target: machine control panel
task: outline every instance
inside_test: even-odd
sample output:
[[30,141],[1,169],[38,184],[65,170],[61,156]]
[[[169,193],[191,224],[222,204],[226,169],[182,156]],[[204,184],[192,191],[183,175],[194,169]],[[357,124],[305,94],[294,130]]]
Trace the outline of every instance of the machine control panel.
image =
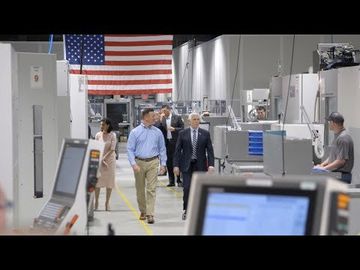
[[92,192],[94,189],[96,185],[97,181],[97,173],[99,165],[100,153],[100,151],[98,150],[91,150],[90,152],[90,156],[88,169],[87,180],[87,188],[88,192]]
[[49,201],[44,208],[40,214],[40,216],[34,220],[34,227],[39,227],[50,230],[54,230],[59,226],[61,222],[64,218],[69,209],[69,207],[52,201]]
[[87,191],[86,198],[88,213],[88,220],[92,220],[94,216],[94,210],[92,202],[92,197],[91,195],[95,189],[97,182],[97,173],[99,165],[100,157],[100,151],[98,150],[94,150],[94,149],[90,151],[90,155],[88,168],[87,175]]
[[81,232],[85,229],[87,209],[87,198],[94,189],[97,182],[97,174],[102,151],[104,144],[92,140],[70,139],[65,139],[63,143],[62,151],[59,158],[59,163],[56,173],[53,191],[49,201],[46,203],[33,223],[34,231],[38,231],[42,233],[69,234],[74,224],[77,223],[73,231]]
[[328,235],[346,235],[348,232],[349,207],[350,201],[350,196],[347,194],[340,192],[334,192],[331,194],[330,209],[330,214],[328,231]]

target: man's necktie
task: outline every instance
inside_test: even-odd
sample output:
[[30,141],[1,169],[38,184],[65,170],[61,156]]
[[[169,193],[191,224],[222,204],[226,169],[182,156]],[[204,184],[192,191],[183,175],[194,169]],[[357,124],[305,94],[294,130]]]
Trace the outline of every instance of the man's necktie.
[[197,147],[197,143],[196,130],[193,130],[193,134],[192,147],[192,159],[197,159],[197,155],[196,151]]

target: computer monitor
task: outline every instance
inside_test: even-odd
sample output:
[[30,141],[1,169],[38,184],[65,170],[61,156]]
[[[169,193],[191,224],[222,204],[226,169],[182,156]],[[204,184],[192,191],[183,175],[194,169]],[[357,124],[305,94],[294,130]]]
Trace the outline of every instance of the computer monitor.
[[187,234],[203,235],[309,235],[313,234],[314,228],[314,218],[320,205],[315,199],[319,199],[317,185],[304,186],[300,183],[295,181],[291,182],[287,181],[275,181],[269,177],[255,177],[251,178],[236,176],[226,176],[202,174],[195,174],[192,184],[189,205],[189,210],[186,231]]
[[87,148],[88,142],[85,140],[78,140],[79,143],[73,142],[69,142],[65,141],[56,177],[53,194],[55,195],[68,197],[75,198],[76,193],[79,182],[80,177]]
[[127,102],[105,102],[105,113],[106,117],[111,119],[113,122],[113,129],[115,130],[119,130],[119,128],[118,124],[121,123],[126,122],[130,122],[129,119],[129,103]]
[[302,235],[311,234],[311,224],[315,195],[314,191],[305,190],[283,189],[273,189],[254,187],[221,187],[205,186],[200,203],[200,213],[197,231],[198,234],[207,235]]

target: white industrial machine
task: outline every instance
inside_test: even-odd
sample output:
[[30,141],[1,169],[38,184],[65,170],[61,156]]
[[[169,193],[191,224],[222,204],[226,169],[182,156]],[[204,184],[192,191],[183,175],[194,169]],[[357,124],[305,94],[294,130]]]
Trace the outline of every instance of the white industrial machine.
[[294,74],[290,76],[272,77],[270,83],[270,119],[275,120],[281,118],[282,120],[285,110],[286,100],[288,97],[288,102],[286,116],[286,123],[305,123],[306,120],[301,106],[303,106],[308,114],[309,118],[312,122],[317,121],[318,100],[319,80],[318,74]]
[[354,46],[348,43],[319,43],[317,47],[318,47],[314,59],[314,65],[316,68],[316,70],[326,70],[338,68],[340,67],[355,66],[359,65],[360,61],[359,60],[359,56],[360,50],[354,48]]
[[13,205],[7,216],[7,228],[27,226],[31,224],[33,219],[49,196],[52,177],[55,171],[58,152],[57,98],[56,54],[26,53],[17,53],[10,44],[0,44],[0,114],[3,118],[2,123],[3,128],[0,134],[0,148],[2,153],[0,163],[0,184],[3,188],[7,198]]
[[360,235],[360,218],[359,214],[360,208],[360,185],[358,184],[351,184],[353,185],[349,185],[349,188],[348,193],[351,198],[350,205],[349,230],[349,234],[352,235]]
[[257,121],[257,116],[258,118],[256,107],[260,106],[265,108],[265,116],[266,120],[268,117],[269,105],[270,97],[269,93],[269,89],[252,89],[251,94],[252,108],[248,111],[247,115],[248,121]]
[[267,118],[274,120],[278,120],[281,113],[282,91],[282,78],[284,77],[272,77],[270,83],[270,110],[269,117]]
[[284,76],[282,80],[282,100],[281,104],[282,112],[286,111],[285,110],[285,103],[288,96],[288,102],[285,123],[305,123],[306,121],[301,106],[303,106],[307,112],[311,121],[314,121],[316,104],[316,99],[319,87],[319,83],[318,74],[295,74],[290,76]]
[[64,60],[56,60],[57,72],[57,123],[58,129],[57,127],[58,133],[58,152],[60,152],[62,144],[63,138],[71,138],[71,115],[70,102],[69,83],[69,78],[68,80],[69,73],[69,68],[68,61]]
[[[209,130],[210,136],[213,141],[214,138],[214,127],[217,126],[222,126],[227,124],[225,123],[231,124],[231,120],[232,121],[228,116],[220,116],[217,115],[213,116],[203,116],[202,118],[203,122],[208,122],[209,124]],[[187,120],[186,122],[188,122]]]
[[231,167],[231,172],[234,173],[234,170],[239,171],[250,171],[263,172],[263,132],[258,130],[225,130],[226,152],[226,158],[225,167]]
[[263,157],[264,173],[270,175],[287,174],[310,175],[313,167],[312,156],[313,158],[312,139],[296,138],[288,136],[285,130],[280,130],[278,131],[265,131],[263,134]]
[[257,120],[257,113],[256,108],[257,106],[261,106],[265,108],[266,119],[267,118],[268,118],[269,107],[270,103],[270,90],[268,89],[254,89],[252,90],[244,90],[240,92],[240,97],[242,121],[243,122],[251,121],[252,122]]
[[271,177],[261,176],[225,176],[202,174],[194,174],[189,199],[189,205],[186,223],[185,234],[190,235],[344,235],[348,233],[349,203],[350,199],[347,193],[348,188],[346,184],[328,177],[315,176],[311,178],[302,176]]
[[94,140],[66,139],[63,143],[53,184],[53,189],[49,200],[45,203],[38,216],[34,221],[33,227],[35,232],[39,232],[43,234],[85,234],[88,217],[89,202],[87,202],[87,194],[88,186],[95,183],[98,175],[98,170],[103,153],[104,147],[104,143]]
[[199,127],[199,128],[209,131],[210,129],[210,123],[208,122],[200,122]]
[[69,87],[70,97],[71,119],[72,119],[71,124],[71,137],[74,138],[88,139],[88,91],[87,76],[79,74],[69,74]]
[[285,130],[287,136],[299,139],[311,139],[314,151],[313,159],[322,160],[324,153],[323,149],[324,135],[324,124],[311,124],[311,128],[306,124],[277,124],[275,123],[271,125],[271,130]]
[[320,91],[321,95],[320,112],[320,119],[325,125],[324,139],[326,150],[328,152],[334,137],[333,132],[329,132],[328,124],[325,118],[329,116],[331,112],[339,112],[343,115],[345,120],[344,124],[346,129],[349,131],[354,143],[354,150],[355,158],[354,167],[352,171],[352,184],[360,184],[360,166],[358,161],[360,157],[360,120],[356,112],[356,110],[360,97],[360,66],[354,66],[352,67],[344,67],[324,71],[320,71]]

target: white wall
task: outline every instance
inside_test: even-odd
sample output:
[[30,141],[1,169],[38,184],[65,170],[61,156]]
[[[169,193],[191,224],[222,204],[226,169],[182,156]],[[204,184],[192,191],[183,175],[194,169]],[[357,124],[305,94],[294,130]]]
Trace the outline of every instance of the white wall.
[[344,116],[345,120],[345,126],[351,126],[355,128],[360,128],[360,122],[359,115],[353,110],[358,106],[360,99],[360,69],[358,65],[353,67],[346,67],[338,69],[338,109],[340,113]]
[[280,60],[280,51],[279,49],[281,40],[279,36],[272,35],[245,35],[241,37],[244,39],[243,51],[244,51],[242,60],[243,64],[243,71],[242,69],[243,77],[243,89],[265,88],[269,88],[269,83],[271,77],[277,74],[278,67],[278,63]]
[[[333,35],[333,42],[338,43],[349,43],[355,47],[355,48],[359,49],[360,47],[360,35]],[[329,35],[326,36],[327,42],[330,42],[331,40],[331,36]]]
[[189,86],[190,81],[189,78],[190,74],[189,70],[190,70],[189,64],[187,68],[186,63],[191,60],[192,53],[189,49],[188,43],[187,43],[174,49],[173,58],[173,79],[174,83],[173,94],[173,100],[184,100],[188,99],[191,92],[191,88]]
[[[239,35],[223,35],[190,49],[188,43],[174,49],[173,54],[173,61],[174,85],[173,100],[202,100],[202,96],[206,95],[211,99],[225,99],[230,100],[234,86],[235,72],[238,59],[238,53]],[[234,99],[240,99],[240,91],[258,88],[269,88],[269,84],[271,77],[278,74],[278,65],[281,65],[280,75],[286,75],[290,73],[291,56],[293,35],[241,35],[240,42],[240,53],[238,73],[235,85]],[[313,53],[317,48],[318,43],[331,42],[348,42],[355,46],[355,48],[360,48],[360,35],[295,35],[295,41],[292,74],[308,72],[309,67],[313,65]],[[178,93],[181,79],[185,71],[185,75],[181,91]],[[189,69],[184,69],[187,61],[189,61]]]
[[[44,53],[48,53],[49,49],[49,42],[41,41],[34,42],[30,41],[9,41],[3,43],[8,43],[12,44],[14,49],[18,52],[25,52]],[[63,42],[53,42],[53,46],[51,52],[52,54],[56,54],[57,56],[57,60],[64,60]]]
[[345,120],[344,124],[346,128],[350,133],[354,142],[354,156],[355,154],[354,166],[352,172],[353,176],[352,183],[356,184],[360,184],[360,165],[359,161],[360,155],[360,143],[359,145],[360,137],[360,120],[356,111],[360,98],[360,69],[358,65],[353,67],[338,68],[338,111],[343,115]]
[[[207,96],[211,99],[224,99],[231,98],[227,95],[232,92],[234,78],[235,76],[235,69],[237,61],[233,55],[237,55],[238,45],[238,36],[225,35],[217,38],[209,42],[202,43],[202,44],[193,48],[187,43],[179,47],[174,49],[173,57],[174,75],[174,85],[173,100],[202,100],[203,96]],[[183,80],[180,93],[178,92],[182,81]],[[192,81],[186,81],[191,79],[192,75]],[[187,62],[189,63],[186,69]],[[239,88],[237,83],[237,89]]]
[[[318,43],[322,43],[323,36],[318,35],[295,35],[295,43],[294,50],[292,74],[307,72],[310,66],[313,66],[313,51],[317,49]],[[282,68],[282,75],[286,75],[290,74],[291,58],[292,49],[293,35],[287,35],[281,36],[282,48],[281,54],[283,70]]]

